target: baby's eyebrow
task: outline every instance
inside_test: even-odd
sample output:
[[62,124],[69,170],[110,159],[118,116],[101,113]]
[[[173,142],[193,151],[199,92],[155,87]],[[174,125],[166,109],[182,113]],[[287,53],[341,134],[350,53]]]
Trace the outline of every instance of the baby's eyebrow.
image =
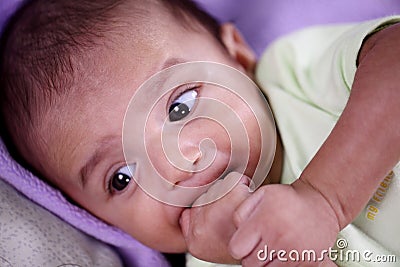
[[165,60],[165,61],[162,65],[161,69],[164,69],[172,66],[178,64],[187,62],[188,61],[182,58],[176,57],[172,57]]
[[86,162],[80,170],[80,181],[82,188],[86,188],[85,187],[88,181],[88,178],[92,176],[90,175],[98,164],[102,161],[110,154],[109,152],[113,149],[115,149],[118,144],[122,146],[121,142],[122,138],[121,136],[113,135],[107,135],[95,142],[95,147],[94,151]]

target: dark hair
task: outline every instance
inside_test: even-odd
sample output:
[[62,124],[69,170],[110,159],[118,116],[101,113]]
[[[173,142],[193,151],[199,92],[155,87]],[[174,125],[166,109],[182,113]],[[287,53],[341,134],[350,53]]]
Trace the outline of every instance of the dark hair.
[[[75,73],[76,64],[85,51],[99,45],[106,45],[112,39],[110,35],[121,21],[116,10],[129,0],[31,0],[26,3],[10,20],[3,33],[0,45],[0,120],[3,138],[9,143],[11,135],[13,141],[23,142],[22,138],[28,138],[25,133],[21,132],[34,126],[44,113],[49,111],[51,107],[57,104],[60,98],[69,94],[72,87],[79,75]],[[202,26],[214,36],[219,39],[219,27],[217,22],[209,15],[197,7],[193,2],[185,0],[145,0],[151,2],[158,2],[176,17],[180,19],[185,27],[195,27],[193,21]],[[189,19],[193,23],[186,23]]]

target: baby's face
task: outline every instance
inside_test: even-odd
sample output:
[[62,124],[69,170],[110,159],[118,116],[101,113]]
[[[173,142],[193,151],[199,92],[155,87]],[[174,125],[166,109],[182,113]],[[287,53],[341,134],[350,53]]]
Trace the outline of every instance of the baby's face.
[[[88,80],[84,94],[74,94],[65,102],[59,120],[47,122],[54,125],[52,131],[43,132],[43,138],[47,140],[49,145],[42,154],[37,156],[33,164],[76,202],[103,220],[122,229],[146,245],[165,252],[184,252],[186,248],[179,222],[180,216],[184,208],[166,204],[156,200],[142,190],[131,176],[126,166],[134,163],[125,161],[122,142],[123,120],[130,100],[143,82],[157,72],[177,63],[195,61],[211,61],[226,64],[244,71],[241,65],[234,60],[220,44],[207,33],[185,29],[170,19],[162,22],[155,19],[154,24],[146,26],[144,38],[128,37],[132,33],[127,31],[125,37],[117,41],[114,49],[100,48],[87,57],[95,61],[95,67],[81,75],[83,80]],[[251,177],[257,165],[260,153],[260,133],[256,119],[246,103],[230,91],[218,86],[201,83],[190,83],[171,90],[157,101],[147,119],[145,135],[147,146],[147,155],[142,155],[150,158],[156,170],[173,184],[192,186],[204,185],[217,178],[223,173],[229,162],[231,154],[231,146],[228,133],[224,127],[213,120],[201,118],[192,121],[183,127],[180,133],[178,142],[181,153],[194,165],[200,163],[202,155],[199,151],[199,143],[203,140],[209,138],[215,143],[217,151],[213,163],[203,171],[192,173],[174,167],[166,157],[159,139],[165,119],[176,121],[183,119],[182,113],[172,112],[175,106],[185,100],[192,100],[195,106],[198,97],[210,98],[223,102],[234,110],[242,120],[248,135],[248,144],[242,147],[251,153],[245,173]],[[149,109],[147,101],[143,98],[143,105]],[[172,194],[175,189],[165,193]],[[191,112],[190,105],[186,112]]]

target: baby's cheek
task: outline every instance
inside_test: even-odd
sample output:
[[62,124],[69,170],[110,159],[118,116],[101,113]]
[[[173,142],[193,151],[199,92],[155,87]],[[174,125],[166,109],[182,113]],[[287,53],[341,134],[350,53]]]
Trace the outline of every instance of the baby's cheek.
[[165,204],[148,196],[147,194],[140,189],[132,194],[135,195],[123,205],[127,206],[122,209],[115,208],[120,215],[114,224],[145,245],[157,250],[164,252],[177,253],[186,251],[186,247],[179,224],[181,209],[171,206]]

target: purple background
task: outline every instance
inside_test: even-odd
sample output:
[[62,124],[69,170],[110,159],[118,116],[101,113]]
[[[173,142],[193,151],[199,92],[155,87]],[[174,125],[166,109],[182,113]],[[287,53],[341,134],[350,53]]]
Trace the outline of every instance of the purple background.
[[196,0],[207,10],[222,22],[229,21],[234,22],[241,31],[247,41],[254,49],[259,56],[268,44],[279,36],[304,27],[317,24],[348,22],[353,22],[396,14],[400,14],[400,0]]

